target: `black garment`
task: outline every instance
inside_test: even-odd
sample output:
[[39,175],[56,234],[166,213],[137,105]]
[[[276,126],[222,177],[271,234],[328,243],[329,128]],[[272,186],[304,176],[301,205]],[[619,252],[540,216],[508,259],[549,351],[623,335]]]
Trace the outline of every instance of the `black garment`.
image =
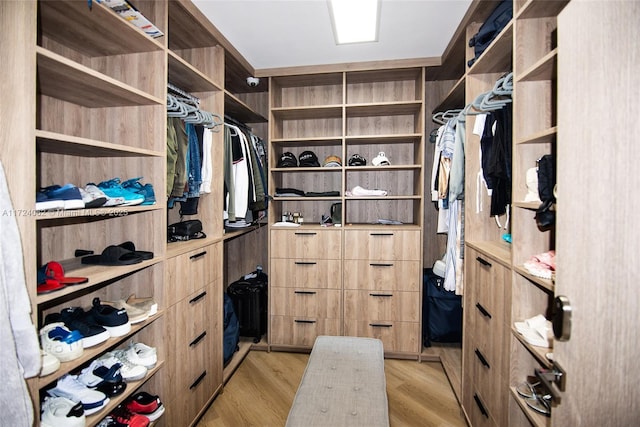
[[511,147],[512,141],[512,104],[507,104],[502,109],[491,112],[495,119],[496,128],[487,162],[487,168],[485,172],[492,182],[493,188],[491,199],[491,204],[490,215],[492,216],[505,214],[507,206],[511,204],[511,181],[512,151]]

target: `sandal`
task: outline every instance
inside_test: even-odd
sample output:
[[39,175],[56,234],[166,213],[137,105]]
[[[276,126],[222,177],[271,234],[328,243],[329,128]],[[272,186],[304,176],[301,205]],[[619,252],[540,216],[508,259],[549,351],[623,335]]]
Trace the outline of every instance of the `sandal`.
[[111,245],[104,249],[100,255],[92,255],[81,258],[81,263],[94,265],[115,266],[130,265],[139,263],[143,261],[142,256],[136,253],[119,246]]
[[142,259],[147,260],[152,259],[154,255],[153,252],[147,251],[136,250],[135,244],[131,241],[127,241],[118,245],[120,247],[135,253],[136,254],[142,257]]

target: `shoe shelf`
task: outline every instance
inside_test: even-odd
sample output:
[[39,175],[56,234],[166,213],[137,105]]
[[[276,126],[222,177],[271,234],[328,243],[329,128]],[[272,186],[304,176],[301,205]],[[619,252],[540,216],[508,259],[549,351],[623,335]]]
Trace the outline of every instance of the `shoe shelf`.
[[97,266],[82,265],[78,260],[74,260],[70,263],[66,262],[61,262],[65,271],[65,275],[71,277],[86,277],[89,279],[87,283],[65,287],[59,290],[49,293],[38,295],[36,299],[37,306],[44,305],[53,304],[59,301],[63,301],[78,295],[82,295],[99,287],[106,286],[119,279],[151,266],[155,265],[161,262],[161,258],[157,257],[137,264],[122,266]]
[[524,338],[517,330],[513,325],[511,329],[513,335],[535,359],[539,364],[546,368],[552,368],[552,362],[546,357],[546,353],[553,352],[553,348],[548,348],[535,346],[528,343]]
[[549,279],[546,279],[539,277],[531,275],[522,265],[517,265],[512,268],[515,272],[524,277],[544,290],[551,293],[555,292],[555,286],[553,281]]
[[36,137],[36,142],[38,151],[42,152],[85,157],[153,157],[164,158],[165,152],[158,151],[137,147],[132,147],[96,140],[43,130],[38,129],[35,133]]
[[94,0],[90,11],[87,2],[68,0],[61,1],[42,1],[38,3],[39,9],[39,26],[43,34],[61,44],[77,51],[93,57],[99,57],[151,51],[163,51],[163,47],[158,41],[148,36],[141,30],[130,24],[108,7]]
[[[124,343],[143,329],[150,325],[157,320],[164,316],[164,312],[160,309],[153,317],[132,326],[131,331],[126,335],[119,337],[113,337],[96,346],[84,349],[82,356],[69,362],[61,362],[59,368],[52,374],[42,377],[37,377],[37,386],[42,392],[54,384],[62,376],[78,369],[90,363],[94,359]],[[127,382],[127,389],[123,396],[128,396],[133,388],[137,388],[141,384],[152,377],[164,364],[164,360],[158,360],[157,364],[153,369],[149,370],[143,379],[131,383]],[[101,412],[103,417],[109,412]]]
[[41,94],[89,108],[106,107],[139,106],[156,104],[161,106],[164,101],[108,76],[95,71],[88,67],[71,61],[60,55],[41,47],[36,47],[38,75]]

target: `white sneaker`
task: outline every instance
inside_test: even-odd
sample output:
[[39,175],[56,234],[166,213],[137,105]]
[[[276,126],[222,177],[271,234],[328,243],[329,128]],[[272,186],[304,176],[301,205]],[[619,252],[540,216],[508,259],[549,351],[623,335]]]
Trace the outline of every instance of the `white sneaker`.
[[43,350],[41,350],[41,361],[42,359],[41,370],[38,376],[43,377],[49,375],[55,372],[60,366],[60,361],[58,358]]
[[95,186],[87,186],[84,188],[78,187],[84,203],[86,208],[96,208],[102,206],[107,202],[107,198],[105,194],[99,189]]
[[86,423],[86,419],[82,403],[70,400],[64,397],[46,397],[41,406],[41,427],[85,427]]
[[125,351],[128,360],[137,365],[141,365],[149,369],[154,368],[157,362],[157,352],[155,347],[151,347],[143,343],[131,343]]
[[128,358],[124,350],[114,350],[106,353],[99,359],[105,366],[110,367],[117,363],[121,363],[120,373],[125,382],[137,381],[145,377],[148,371],[146,367],[132,363]]
[[71,331],[61,322],[54,322],[43,326],[40,331],[40,337],[42,349],[46,352],[54,356],[62,362],[70,361],[79,358],[83,353],[83,336],[76,331]]
[[157,314],[158,308],[158,304],[154,301],[152,297],[146,298],[137,298],[134,293],[127,298],[126,303],[137,308],[147,311],[149,315],[149,317],[153,316]]
[[99,391],[88,388],[78,380],[75,376],[68,374],[58,379],[56,387],[46,391],[51,397],[64,397],[73,401],[81,402],[84,410],[85,415],[89,415],[102,409],[109,401],[106,395]]
[[145,310],[129,304],[123,300],[118,300],[116,301],[100,301],[104,304],[110,305],[116,308],[120,309],[124,309],[127,313],[129,321],[132,325],[141,322],[149,318],[149,312]]
[[100,206],[105,207],[116,206],[121,205],[125,203],[124,197],[111,197],[107,195],[99,188],[94,184],[87,184],[84,189],[88,193],[92,194],[101,195],[100,197],[105,197],[106,201]]

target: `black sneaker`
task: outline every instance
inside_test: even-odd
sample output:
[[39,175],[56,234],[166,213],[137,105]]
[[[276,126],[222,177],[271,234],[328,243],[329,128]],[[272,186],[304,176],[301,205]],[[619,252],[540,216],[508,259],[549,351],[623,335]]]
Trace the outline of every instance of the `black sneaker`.
[[71,330],[78,330],[83,336],[83,348],[91,347],[106,341],[110,336],[109,332],[103,327],[95,323],[88,314],[80,307],[69,307],[64,309],[59,313],[52,313],[46,316],[45,321],[46,324],[54,322],[62,322]]
[[128,315],[125,309],[112,307],[114,306],[100,304],[100,299],[96,297],[93,300],[93,306],[89,312],[94,321],[103,326],[112,337],[116,337],[126,335],[131,329],[131,324],[129,320]]

